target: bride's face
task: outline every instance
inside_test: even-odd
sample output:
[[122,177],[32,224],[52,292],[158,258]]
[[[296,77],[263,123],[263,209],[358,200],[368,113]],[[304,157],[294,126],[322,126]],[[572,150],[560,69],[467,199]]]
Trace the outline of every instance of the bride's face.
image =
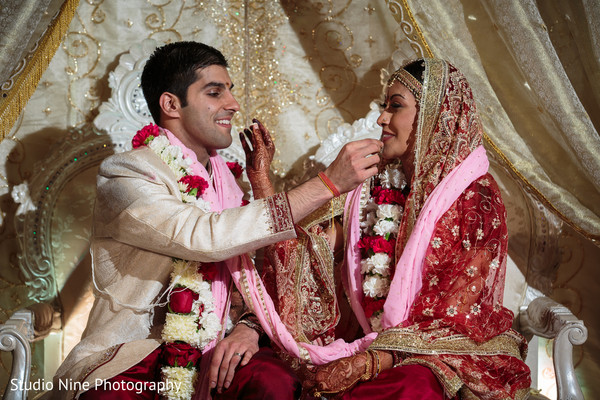
[[396,80],[392,85],[388,87],[385,102],[382,107],[382,111],[377,121],[378,125],[382,126],[382,134],[381,139],[384,143],[384,147],[381,154],[384,159],[389,159],[404,158],[408,152],[414,139],[414,132],[416,132],[417,112],[417,103],[415,98],[408,88]]

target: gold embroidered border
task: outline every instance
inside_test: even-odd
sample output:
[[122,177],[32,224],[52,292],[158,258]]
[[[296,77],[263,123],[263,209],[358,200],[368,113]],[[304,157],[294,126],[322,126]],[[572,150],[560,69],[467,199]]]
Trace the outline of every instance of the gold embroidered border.
[[396,80],[408,88],[414,96],[418,103],[420,101],[422,93],[422,86],[420,82],[411,74],[405,70],[401,68],[394,72],[390,78],[388,79],[387,86],[391,86]]
[[[277,336],[276,331],[272,323],[274,317],[269,312],[266,306],[265,296],[262,289],[262,285],[260,283],[257,285],[259,298],[261,304],[257,305],[252,300],[250,293],[245,269],[241,269],[240,283],[242,287],[246,303],[252,310],[256,310],[257,306],[261,307],[263,311],[273,336]],[[301,346],[296,342],[300,358],[305,361],[310,362],[310,356],[307,350]],[[251,273],[253,273],[256,282],[262,282],[255,268],[253,268]],[[242,257],[248,257],[246,254]],[[248,260],[246,261],[250,262],[252,261]]]
[[23,70],[19,75],[12,89],[6,93],[6,97],[0,99],[0,141],[5,138],[8,134],[30,98],[34,93],[43,74],[53,57],[69,27],[71,21],[79,4],[79,0],[65,0],[59,12],[56,17],[50,24],[46,32],[39,42],[39,46]]
[[277,233],[295,229],[294,228],[294,224],[290,206],[285,192],[280,192],[265,199],[269,212],[273,233]]
[[[114,358],[118,351],[123,345],[123,343],[107,348],[97,361],[87,366],[80,374],[76,382],[84,382],[91,373],[100,367],[111,361]],[[74,388],[68,390],[69,395],[65,397],[72,397],[74,400],[77,393]]]
[[[290,294],[295,297],[296,313],[296,332],[298,341],[309,343],[309,341],[304,332],[300,316],[303,315],[303,291],[301,290],[303,274],[302,273],[305,260],[310,257],[307,251],[302,251],[308,247],[309,238],[308,235],[302,235],[298,237],[298,242],[297,249],[298,253],[295,258],[296,264],[294,267],[294,275],[296,278],[294,282],[294,293]],[[310,259],[307,261],[310,262]]]
[[[527,388],[525,389],[518,389],[515,393],[515,397],[507,397],[500,400],[523,400],[528,398],[531,391],[531,389]],[[460,389],[459,398],[462,400],[480,400],[480,397],[477,396],[470,390],[465,386]]]
[[304,218],[299,224],[302,228],[307,229],[318,224],[331,220],[332,212],[334,216],[342,215],[344,211],[344,207],[347,196],[347,192],[338,197],[335,197],[328,202],[317,209]]
[[400,329],[389,329],[379,335],[371,345],[371,349],[399,351],[415,354],[426,354],[435,355],[442,354],[465,355],[506,355],[515,357],[521,359],[525,357],[520,353],[519,345],[520,339],[509,331],[501,334],[483,343],[477,343],[471,339],[464,335],[455,335],[431,340],[427,340],[415,333]]

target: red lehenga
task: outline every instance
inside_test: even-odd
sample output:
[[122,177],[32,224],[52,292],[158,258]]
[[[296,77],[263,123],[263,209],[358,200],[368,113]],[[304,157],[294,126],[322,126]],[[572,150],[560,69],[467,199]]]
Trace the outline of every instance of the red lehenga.
[[[372,381],[358,384],[344,394],[345,398],[370,398],[370,389],[379,381],[390,386],[390,375],[398,376],[395,389],[411,381],[411,373],[400,370],[406,366],[425,366],[434,374],[447,397],[494,399],[524,398],[530,389],[530,371],[524,362],[527,346],[523,337],[511,329],[514,314],[502,306],[507,248],[506,213],[498,187],[492,176],[486,173],[473,180],[435,223],[431,236],[416,238],[427,243],[423,261],[419,266],[420,287],[415,292],[406,315],[394,326],[383,329],[369,348],[396,352],[401,360],[397,371],[386,371]],[[350,242],[350,227],[359,221],[349,221],[349,204],[343,196],[306,219],[299,238],[269,247],[264,281],[284,324],[298,342],[328,344],[339,338],[349,341],[370,332],[370,326],[357,329],[356,317],[363,311],[349,306],[340,282],[348,270],[356,267],[357,261],[349,259],[347,249],[357,245]],[[428,198],[439,184],[472,153],[482,145],[482,131],[468,83],[457,69],[442,60],[426,59],[424,76],[425,82],[420,103],[414,174],[396,242],[396,262],[403,253]],[[346,256],[340,270],[336,268],[322,225],[331,216],[332,208],[335,215],[343,215]],[[370,194],[366,183],[362,196],[354,195],[354,201],[362,201]],[[393,274],[404,274],[399,269]]]

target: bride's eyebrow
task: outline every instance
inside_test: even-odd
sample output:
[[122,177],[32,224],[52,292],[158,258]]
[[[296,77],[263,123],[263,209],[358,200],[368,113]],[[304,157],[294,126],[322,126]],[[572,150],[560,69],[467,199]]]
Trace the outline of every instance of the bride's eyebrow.
[[406,97],[399,93],[395,93],[397,94],[392,94],[394,95],[390,96],[390,100],[394,98],[396,96],[400,96],[402,98],[406,100]]

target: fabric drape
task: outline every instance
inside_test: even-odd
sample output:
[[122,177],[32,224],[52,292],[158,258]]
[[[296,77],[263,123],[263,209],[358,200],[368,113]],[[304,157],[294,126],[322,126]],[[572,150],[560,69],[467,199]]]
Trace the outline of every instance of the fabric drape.
[[[485,131],[491,140],[487,147],[496,148],[506,157],[509,167],[537,196],[545,205],[559,214],[568,223],[589,238],[598,238],[600,234],[600,177],[599,173],[600,135],[589,115],[598,115],[597,99],[587,100],[584,105],[580,99],[593,97],[595,82],[588,85],[576,83],[597,81],[598,59],[593,57],[593,43],[598,43],[598,28],[593,18],[599,14],[598,5],[591,2],[569,2],[570,6],[556,2],[537,2],[530,0],[524,2],[463,0],[422,2],[407,0],[406,4],[410,8],[428,46],[436,57],[447,58],[468,76],[479,104],[481,117]],[[553,43],[547,21],[542,18],[542,14],[548,16],[553,9],[562,10],[561,18],[565,18],[565,8],[570,8],[571,14],[580,16],[581,25],[569,24],[574,36],[583,40],[570,43]],[[582,70],[573,72],[572,62],[558,56],[564,46],[582,49],[576,55],[586,61]],[[440,40],[445,37],[452,37],[456,40]],[[573,82],[580,88],[575,90]]]

